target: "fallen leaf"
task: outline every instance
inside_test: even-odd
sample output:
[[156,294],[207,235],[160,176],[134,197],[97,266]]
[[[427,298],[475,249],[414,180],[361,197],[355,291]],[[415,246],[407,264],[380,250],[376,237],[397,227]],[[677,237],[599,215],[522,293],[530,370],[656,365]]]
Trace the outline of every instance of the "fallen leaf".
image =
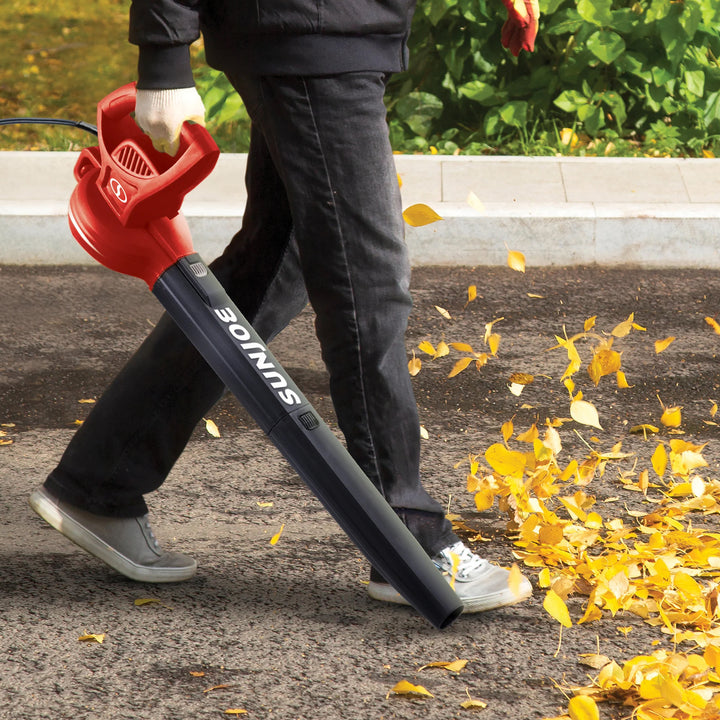
[[487,703],[481,700],[471,698],[461,703],[460,704],[462,708],[472,710],[479,710],[487,708]]
[[77,401],[81,404],[93,404],[97,401],[94,399],[81,399]]
[[205,676],[205,672],[201,671],[189,671],[189,674],[194,677],[203,677]]
[[419,203],[408,207],[402,214],[404,219],[407,224],[413,227],[418,227],[427,225],[443,219],[442,217],[426,204]]
[[262,508],[272,507],[275,504],[271,501],[257,501],[257,505]]
[[593,653],[589,653],[585,654],[581,654],[579,662],[582,664],[597,670],[601,669],[611,662],[611,658],[604,655]]
[[270,543],[273,546],[277,544],[284,529],[285,525],[284,523],[283,523],[277,533],[271,538]]
[[453,319],[452,318],[450,314],[446,309],[439,306],[435,305],[435,308],[438,312],[441,315],[445,318],[449,320]]
[[675,428],[680,426],[682,421],[681,418],[681,407],[676,406],[669,408],[664,408],[661,418],[661,422],[664,426]]
[[420,437],[425,440],[429,439],[429,434],[426,428],[422,425],[420,425]]
[[142,606],[150,604],[158,604],[168,608],[160,599],[154,598],[139,598],[134,600],[134,606]]
[[520,597],[520,588],[523,578],[523,576],[517,564],[513,563],[510,569],[508,580],[508,587],[515,598]]
[[247,714],[248,711],[244,709],[226,709],[224,714],[235,715]]
[[412,684],[405,680],[401,680],[390,690],[385,698],[389,698],[391,694],[400,695],[416,695],[421,696],[434,697],[427,689],[422,686]]
[[206,431],[212,436],[216,438],[221,437],[220,432],[215,422],[210,419],[205,419],[205,423]]
[[599,720],[599,710],[596,703],[591,697],[584,695],[577,695],[570,699],[568,707],[569,714],[572,720]]
[[470,285],[467,290],[468,295],[468,299],[467,302],[469,303],[473,301],[477,298],[477,287],[474,285]]
[[720,335],[720,324],[714,319],[710,317],[705,317],[705,319],[706,323],[712,327],[715,333]]
[[470,191],[467,197],[467,204],[475,210],[481,214],[486,214],[486,209],[484,205],[474,192]]
[[212,692],[218,690],[231,688],[232,686],[228,684],[221,684],[213,686],[212,686],[203,690],[203,693],[207,693]]
[[96,642],[102,644],[105,638],[105,633],[100,634],[86,634],[79,637],[77,641],[86,642]]
[[462,659],[458,659],[454,661],[437,661],[426,664],[419,668],[418,672],[428,668],[439,668],[458,673],[467,665],[468,660]]
[[675,341],[675,337],[671,336],[663,340],[659,340],[655,341],[654,345],[656,354],[663,352],[671,344]]
[[525,257],[523,253],[518,251],[508,251],[508,255],[507,262],[509,267],[514,270],[524,273],[525,271]]
[[572,626],[572,622],[569,615],[569,612],[565,603],[559,595],[550,589],[546,595],[543,604],[543,608],[556,620],[564,627],[568,628]]
[[408,363],[408,370],[410,375],[414,377],[420,372],[422,365],[421,360],[415,356],[413,351],[413,357]]
[[581,424],[592,426],[602,430],[599,420],[598,412],[594,405],[587,401],[581,400],[573,400],[570,406],[570,414],[573,420]]

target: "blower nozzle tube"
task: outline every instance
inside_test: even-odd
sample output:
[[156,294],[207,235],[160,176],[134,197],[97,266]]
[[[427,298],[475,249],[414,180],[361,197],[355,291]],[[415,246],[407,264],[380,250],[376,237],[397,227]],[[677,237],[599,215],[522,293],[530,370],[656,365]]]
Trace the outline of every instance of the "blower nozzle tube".
[[425,617],[437,628],[446,627],[462,613],[462,604],[443,576],[396,514],[286,373],[198,255],[191,255],[178,261],[160,276],[152,290],[179,327],[247,410],[329,512],[376,569]]

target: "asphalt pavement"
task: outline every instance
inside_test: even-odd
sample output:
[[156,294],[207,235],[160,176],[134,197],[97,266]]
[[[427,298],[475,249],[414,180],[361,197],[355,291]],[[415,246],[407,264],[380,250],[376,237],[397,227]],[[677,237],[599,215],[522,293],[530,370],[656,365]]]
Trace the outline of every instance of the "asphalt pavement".
[[[222,435],[213,438],[201,423],[166,484],[149,498],[155,531],[166,547],[196,556],[199,575],[184,584],[157,586],[135,583],[120,577],[45,525],[27,506],[27,497],[54,466],[92,402],[159,317],[160,307],[142,283],[95,267],[1,265],[0,270],[0,459],[4,490],[0,504],[0,718],[176,720],[234,716],[229,710],[246,710],[249,718],[356,720],[360,718],[466,718],[474,712],[460,707],[469,696],[487,703],[478,718],[531,720],[562,715],[568,703],[560,687],[587,682],[590,671],[579,663],[579,654],[600,651],[619,661],[671,645],[667,637],[628,613],[566,630],[559,646],[558,625],[543,609],[536,568],[525,568],[536,589],[531,601],[477,616],[463,616],[447,630],[437,631],[411,609],[381,605],[366,596],[367,562],[232,398],[224,398],[210,416]],[[569,425],[561,428],[566,457],[585,457],[589,446],[607,449],[619,442],[647,467],[654,444],[628,432],[637,423],[659,424],[662,405],[683,407],[682,437],[705,445],[706,476],[719,478],[720,438],[711,402],[720,400],[719,337],[704,318],[720,319],[720,279],[714,270],[587,267],[528,268],[524,275],[504,267],[417,267],[413,276],[414,305],[407,350],[424,360],[414,381],[424,429],[423,464],[427,488],[484,538],[472,546],[491,561],[507,566],[515,560],[504,514],[497,509],[477,513],[459,462],[501,440],[500,427],[512,417],[518,429],[568,414],[568,392],[560,381],[568,356],[552,348],[558,335],[579,333],[592,315],[600,337],[632,314],[641,329],[615,340],[631,387],[621,391],[609,377],[595,387],[578,373],[578,385],[598,409],[603,430]],[[313,333],[313,316],[306,310],[271,346],[274,352],[326,420],[334,427],[325,374]],[[454,356],[432,360],[416,347],[422,340],[460,342],[482,348],[486,322],[502,336],[498,355],[479,371],[473,367],[448,380]],[[619,472],[633,466],[609,467],[586,488],[600,499],[623,497],[602,510],[603,515],[643,506],[643,498],[623,490]],[[432,698],[394,696],[391,690],[401,679],[426,688]],[[507,390],[512,372],[532,373],[536,380],[518,397]],[[423,665],[459,658],[469,660],[459,674]],[[568,605],[575,622],[582,613],[585,597],[570,598]],[[627,716],[628,709],[603,707],[603,718]],[[653,341],[673,336],[676,341],[658,355]],[[693,520],[719,532],[717,515]],[[660,425],[660,441],[681,436]],[[467,287],[477,286],[478,298],[467,304]],[[87,635],[103,635],[103,642],[78,639]],[[617,632],[618,625],[633,626],[630,635]],[[284,526],[277,544],[269,541]]]

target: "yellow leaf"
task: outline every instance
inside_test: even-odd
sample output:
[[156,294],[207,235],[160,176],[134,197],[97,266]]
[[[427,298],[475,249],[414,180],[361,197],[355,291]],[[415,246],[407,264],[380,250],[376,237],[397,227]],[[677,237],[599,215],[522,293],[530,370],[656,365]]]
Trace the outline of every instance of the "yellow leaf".
[[256,503],[259,507],[263,508],[272,507],[274,503],[271,501],[257,501]]
[[277,544],[284,529],[285,525],[284,523],[283,523],[277,533],[271,538],[270,542],[271,546]]
[[402,213],[404,219],[407,224],[413,227],[418,227],[427,225],[443,219],[442,217],[426,204],[419,203],[409,207]]
[[587,401],[581,400],[574,400],[570,406],[570,414],[573,420],[581,424],[592,426],[602,430],[599,419],[597,410],[594,405]]
[[634,434],[635,433],[643,433],[646,438],[648,433],[652,434],[659,432],[659,428],[650,424],[640,424],[642,425],[637,425],[630,428],[629,432]]
[[487,703],[477,699],[470,699],[460,703],[461,707],[465,709],[484,709],[487,707]]
[[574,149],[579,143],[579,138],[576,132],[571,128],[562,128],[560,135],[560,139],[562,144],[569,147],[570,149]]
[[134,601],[135,606],[144,606],[144,605],[157,603],[158,604],[162,604],[162,601],[156,598],[139,598]]
[[565,603],[559,595],[550,589],[546,595],[543,604],[543,608],[556,620],[563,626],[567,628],[572,627],[572,622],[569,615],[569,612]]
[[718,404],[714,401],[709,401],[713,404],[711,406],[710,413],[711,417],[715,417],[718,411]]
[[232,687],[231,685],[227,684],[217,684],[219,685],[212,686],[203,690],[203,693],[208,693],[213,691],[218,690],[226,689]]
[[189,671],[189,674],[194,677],[203,677],[205,676],[205,672],[201,671]]
[[397,683],[390,691],[386,697],[390,697],[390,694],[403,695],[415,695],[433,697],[433,695],[422,686],[412,684],[406,680],[402,680]]
[[545,296],[539,294],[533,293],[526,293],[527,297],[532,298],[543,299]]
[[420,434],[421,438],[426,440],[429,439],[429,434],[426,428],[422,425],[420,425]]
[[440,314],[445,318],[449,320],[453,319],[449,312],[445,309],[439,306],[435,305],[435,308],[438,312]]
[[102,644],[105,638],[105,633],[100,634],[85,634],[79,637],[77,641],[86,642],[96,642]]
[[676,338],[671,335],[663,340],[659,340],[655,341],[654,345],[656,354],[663,352],[668,346],[674,342]]
[[520,452],[508,450],[503,444],[496,443],[488,447],[485,453],[485,458],[495,472],[501,475],[506,476],[522,477],[526,464],[526,455]]
[[599,710],[593,698],[585,695],[577,695],[570,699],[568,706],[569,715],[572,720],[599,720]]
[[402,178],[400,174],[398,172],[397,175],[397,179],[399,188],[402,188],[403,184]]
[[532,442],[539,437],[539,433],[537,427],[534,422],[526,431],[517,435],[516,439],[521,442]]
[[524,273],[525,271],[525,258],[524,254],[518,251],[508,251],[508,255],[507,262],[509,267],[514,270]]
[[598,385],[600,378],[606,375],[619,371],[621,362],[621,353],[607,348],[603,348],[594,353],[592,360],[588,367],[588,374],[595,385]]
[[467,201],[468,205],[481,214],[486,214],[486,210],[484,205],[474,192],[471,191],[467,197]]
[[439,668],[458,673],[467,666],[468,660],[464,659],[458,659],[454,661],[437,661],[429,663],[420,667],[418,671],[421,671],[428,668]]
[[611,331],[611,335],[618,338],[627,336],[630,332],[632,328],[641,329],[645,329],[634,322],[634,313],[631,313],[627,319],[615,326],[615,328]]
[[629,384],[626,378],[625,374],[622,370],[618,370],[616,374],[618,388],[625,389],[632,387]]
[[587,332],[592,329],[595,325],[595,323],[597,316],[593,316],[585,320],[584,325],[584,331]]
[[474,498],[476,509],[480,512],[485,511],[493,506],[495,494],[488,488],[479,490],[475,493]]
[[414,377],[420,372],[422,366],[422,362],[419,358],[415,357],[414,353],[413,351],[413,356],[411,360],[409,360],[408,365],[408,370],[410,375]]
[[681,424],[681,407],[676,406],[669,408],[664,408],[661,418],[661,423],[668,427],[679,427]]
[[534,380],[534,376],[532,374],[524,373],[512,373],[508,380],[511,383],[515,383],[523,385],[531,384]]
[[711,326],[716,334],[720,334],[720,324],[713,318],[709,317],[705,317],[705,320],[707,324]]
[[456,362],[448,375],[448,379],[454,377],[468,367],[474,358],[466,357],[462,358]]
[[248,711],[244,709],[226,709],[224,714],[235,715],[247,714]]
[[216,438],[221,437],[219,430],[215,422],[210,419],[205,419],[205,423],[206,431],[212,436]]
[[474,285],[470,285],[467,290],[468,298],[468,303],[474,301],[477,297],[477,287]]
[[621,633],[626,637],[633,630],[632,626],[619,626],[618,628],[617,626],[617,631]]
[[450,343],[450,347],[461,352],[467,352],[472,353],[474,352],[472,346],[466,343],[458,343],[454,342]]
[[437,348],[436,358],[443,357],[449,354],[449,349],[448,345],[444,341],[440,341]]
[[80,399],[78,402],[81,404],[93,404],[96,402],[95,399]]
[[581,653],[579,662],[594,669],[599,670],[601,669],[611,662],[611,658],[604,655],[592,653],[582,654]]
[[509,391],[518,398],[523,391],[526,385],[515,383],[511,383],[508,386]]
[[501,430],[502,436],[504,441],[507,442],[512,436],[514,429],[514,425],[511,419],[503,424]]
[[508,580],[508,586],[514,597],[520,597],[520,588],[523,580],[523,576],[517,564],[513,563],[510,569]]
[[666,471],[668,459],[667,452],[663,444],[659,444],[656,448],[651,458],[651,462],[654,470],[659,477],[662,477]]
[[499,347],[501,337],[498,333],[493,333],[489,335],[487,342],[491,353],[494,357],[495,356]]
[[426,341],[422,341],[418,346],[421,351],[429,355],[435,356],[436,352],[435,348],[430,342]]

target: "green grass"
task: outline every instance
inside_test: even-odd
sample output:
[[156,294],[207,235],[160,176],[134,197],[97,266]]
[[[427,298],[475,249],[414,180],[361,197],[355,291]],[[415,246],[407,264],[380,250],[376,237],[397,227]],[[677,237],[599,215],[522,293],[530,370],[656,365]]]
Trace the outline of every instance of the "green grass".
[[[96,105],[99,100],[117,87],[135,79],[137,49],[127,41],[127,33],[129,0],[0,0],[0,30],[5,50],[0,56],[0,117],[42,116],[95,122]],[[23,125],[2,127],[0,150],[70,150],[94,143],[92,136],[81,131]]]

